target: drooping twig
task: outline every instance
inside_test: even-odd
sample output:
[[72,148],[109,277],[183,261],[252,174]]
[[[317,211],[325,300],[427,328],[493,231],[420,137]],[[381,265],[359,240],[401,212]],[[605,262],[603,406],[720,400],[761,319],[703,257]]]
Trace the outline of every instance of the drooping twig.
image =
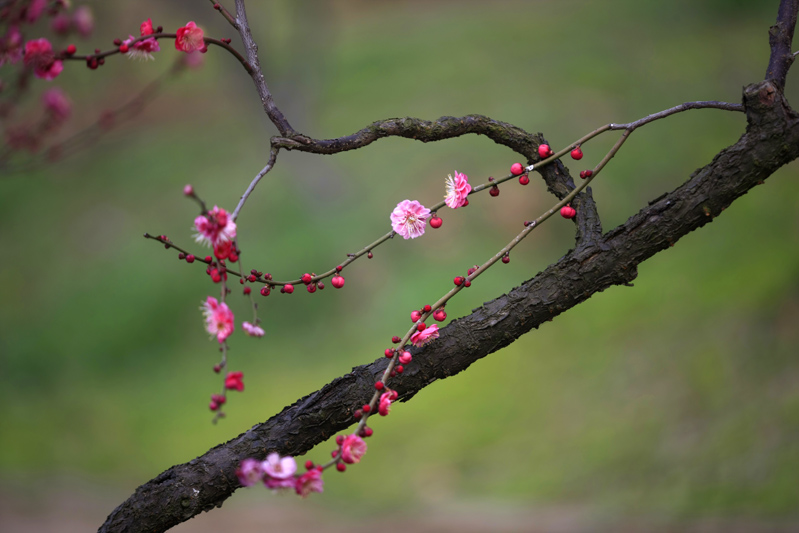
[[263,176],[267,174],[274,166],[279,149],[273,147],[271,150],[270,157],[264,168],[257,174],[241,197],[240,200],[231,216],[232,220],[236,220],[244,204],[249,196],[253,191]]

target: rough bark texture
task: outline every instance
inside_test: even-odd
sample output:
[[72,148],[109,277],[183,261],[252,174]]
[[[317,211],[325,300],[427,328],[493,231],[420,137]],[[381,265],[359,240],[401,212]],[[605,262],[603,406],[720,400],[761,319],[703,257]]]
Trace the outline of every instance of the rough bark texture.
[[[744,97],[748,127],[737,143],[719,153],[710,164],[694,173],[683,185],[653,202],[617,228],[597,237],[596,226],[589,232],[596,237],[580,241],[574,250],[530,280],[441,329],[441,339],[421,349],[413,349],[415,359],[395,386],[404,402],[430,383],[462,372],[475,361],[507,345],[525,333],[612,285],[628,283],[636,277],[638,264],[675,243],[679,238],[711,221],[740,196],[762,182],[782,166],[799,157],[799,116],[789,108],[776,84],[768,81],[745,88]],[[372,394],[374,383],[388,362],[383,357],[371,364],[360,366],[228,442],[187,463],[174,466],[138,488],[132,496],[113,511],[99,531],[130,532],[152,532],[164,530],[220,505],[240,486],[234,473],[239,462],[246,457],[264,458],[268,450],[287,455],[300,455],[353,423],[352,409]]]

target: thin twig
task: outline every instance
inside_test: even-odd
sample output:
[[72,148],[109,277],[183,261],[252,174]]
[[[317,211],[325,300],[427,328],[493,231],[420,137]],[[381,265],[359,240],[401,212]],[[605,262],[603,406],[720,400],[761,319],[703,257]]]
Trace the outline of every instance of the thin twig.
[[677,113],[693,109],[704,109],[708,108],[732,111],[745,112],[744,105],[731,103],[715,101],[697,101],[695,102],[689,102],[661,111],[626,124],[609,124],[611,130],[619,130],[626,129],[631,131],[641,126]]
[[271,170],[275,163],[279,148],[272,148],[270,158],[265,167],[257,174],[241,197],[239,202],[231,216],[232,220],[236,220],[245,202],[263,176]]
[[239,30],[239,27],[235,20],[229,12],[221,3],[214,0],[209,0],[214,6],[214,8],[218,10],[229,23],[237,30]]

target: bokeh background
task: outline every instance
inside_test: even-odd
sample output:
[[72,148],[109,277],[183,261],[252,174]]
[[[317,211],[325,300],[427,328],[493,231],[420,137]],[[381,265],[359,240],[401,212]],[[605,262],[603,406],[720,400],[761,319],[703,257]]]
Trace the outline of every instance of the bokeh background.
[[[210,49],[203,67],[175,77],[134,119],[107,132],[88,150],[0,178],[0,391],[0,529],[7,531],[85,531],[97,527],[138,485],[247,429],[359,364],[379,358],[388,338],[408,328],[408,312],[449,289],[452,276],[487,258],[554,201],[536,178],[527,188],[507,184],[498,198],[478,195],[467,209],[444,212],[444,227],[414,241],[393,241],[348,268],[344,290],[259,297],[266,338],[244,338],[239,325],[231,341],[231,369],[244,371],[246,391],[231,394],[225,421],[213,426],[206,402],[221,384],[211,369],[219,355],[202,328],[199,302],[217,291],[199,267],[187,265],[141,234],[164,234],[191,249],[195,207],[180,192],[190,182],[209,203],[232,209],[252,177],[266,162],[272,126],[262,112],[253,85],[239,65],[219,49]],[[738,201],[714,222],[640,266],[635,288],[613,287],[450,379],[434,384],[378,422],[364,461],[344,474],[327,473],[325,493],[304,501],[258,488],[238,491],[223,507],[177,527],[174,531],[332,530],[365,531],[384,526],[421,531],[799,531],[799,166],[794,162]],[[315,137],[337,137],[385,117],[484,114],[545,135],[556,148],[603,124],[628,121],[688,100],[740,101],[742,86],[762,79],[768,59],[767,30],[775,20],[777,0],[401,2],[250,1],[250,19],[274,98],[298,130]],[[444,178],[456,168],[477,181],[505,173],[518,156],[486,139],[469,136],[432,144],[389,138],[357,151],[330,157],[281,152],[275,170],[262,182],[238,220],[244,266],[271,272],[279,279],[328,268],[389,229],[388,214],[405,197],[431,204],[442,198]],[[593,186],[605,229],[621,223],[649,200],[674,188],[740,136],[746,124],[742,115],[702,109],[654,123],[636,133]],[[68,91],[78,112],[60,135],[65,138],[136,96],[146,84],[168,70],[177,53],[164,41],[156,62],[140,63],[114,57],[96,73],[72,63],[54,83]],[[238,38],[207,1],[96,2],[97,31],[79,49],[107,48],[114,37],[127,37],[147,17],[170,31],[194,19],[210,36]],[[512,263],[494,268],[446,308],[453,319],[533,276],[563,255],[573,244],[573,225],[557,216],[512,252]],[[575,172],[595,164],[615,140],[609,135],[585,145],[582,162],[563,161]],[[34,120],[45,81],[35,81],[32,98],[9,121]],[[235,284],[231,304],[239,320],[249,319],[248,303]],[[794,68],[788,79],[788,100],[799,104],[799,76]],[[318,462],[329,456],[329,443],[307,454]]]

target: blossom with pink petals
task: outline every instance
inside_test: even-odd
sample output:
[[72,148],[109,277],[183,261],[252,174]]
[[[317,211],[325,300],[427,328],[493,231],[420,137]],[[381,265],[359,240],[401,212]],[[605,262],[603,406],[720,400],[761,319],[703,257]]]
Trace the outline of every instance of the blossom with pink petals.
[[154,34],[154,30],[151,18],[150,17],[140,25],[140,35],[143,36]]
[[31,0],[25,10],[25,15],[27,23],[35,23],[44,11],[47,6],[47,0]]
[[206,329],[211,336],[216,336],[219,343],[224,342],[226,338],[230,336],[234,330],[234,316],[232,312],[224,302],[219,302],[214,298],[209,296],[201,308],[205,316],[206,322]]
[[424,234],[426,226],[427,219],[430,215],[431,211],[417,201],[404,200],[398,204],[391,214],[390,218],[393,230],[407,240],[418,237]]
[[262,479],[264,473],[260,462],[253,458],[249,458],[242,461],[239,467],[236,471],[236,474],[242,486],[248,487],[253,485],[258,481]]
[[389,414],[390,408],[392,402],[396,397],[394,391],[388,391],[383,393],[380,397],[378,408],[378,413],[382,416],[386,416]]
[[323,492],[323,481],[321,476],[322,472],[315,468],[305,473],[296,480],[295,487],[296,493],[306,498],[311,492]]
[[414,346],[422,346],[427,343],[439,337],[439,329],[437,324],[434,324],[421,331],[417,331],[411,335],[410,339]]
[[16,63],[22,58],[23,50],[23,39],[22,35],[17,28],[12,26],[8,30],[3,38],[0,38],[0,67],[7,63],[12,64]]
[[189,21],[185,26],[178,29],[176,33],[175,47],[177,50],[189,53],[195,51],[199,51],[203,53],[207,51],[207,47],[203,39],[204,35],[203,30],[197,26],[193,21]]
[[25,44],[24,63],[28,66],[33,67],[36,77],[50,81],[57,77],[63,69],[62,61],[56,60],[50,42],[44,38],[29,41]]
[[284,479],[277,479],[266,476],[264,478],[264,485],[268,488],[273,490],[284,489],[291,489],[296,487],[296,479],[292,477]]
[[45,107],[52,117],[59,120],[64,120],[70,116],[72,104],[70,100],[62,89],[56,87],[52,87],[43,93],[42,100]]
[[465,174],[459,173],[456,169],[454,178],[450,174],[446,181],[446,187],[445,204],[449,207],[455,209],[466,204],[468,195],[472,189],[468,182],[468,178]]
[[234,239],[236,236],[236,225],[228,214],[224,209],[215,207],[205,215],[198,216],[194,222],[198,233],[196,237],[197,242],[203,242],[214,246],[220,242]]
[[196,51],[183,55],[183,64],[190,68],[194,69],[202,67],[204,63],[204,54],[198,51]]
[[243,322],[242,327],[247,335],[253,337],[262,337],[265,335],[265,331],[261,327],[252,324],[248,322]]
[[273,452],[268,455],[266,459],[262,462],[261,466],[264,472],[270,477],[274,479],[287,479],[293,476],[297,469],[297,465],[295,459],[290,456],[281,457],[278,453]]
[[[128,39],[123,42],[129,46],[127,54],[129,58],[136,59],[150,60],[154,59],[151,53],[160,51],[160,47],[156,39],[153,37],[133,43],[134,38],[131,34]],[[149,18],[140,25],[140,33],[142,37],[153,34],[154,32],[151,19]]]
[[83,38],[87,37],[92,33],[94,26],[94,17],[91,8],[83,4],[74,11],[72,21],[74,26]]
[[367,446],[364,440],[358,435],[351,434],[344,438],[341,447],[341,457],[344,462],[349,464],[358,463],[367,450]]
[[240,392],[244,390],[243,377],[243,372],[239,371],[236,371],[228,373],[225,379],[225,388],[231,390],[236,390]]
[[50,27],[55,34],[63,36],[68,34],[71,29],[72,23],[71,19],[66,13],[60,13],[51,20]]

